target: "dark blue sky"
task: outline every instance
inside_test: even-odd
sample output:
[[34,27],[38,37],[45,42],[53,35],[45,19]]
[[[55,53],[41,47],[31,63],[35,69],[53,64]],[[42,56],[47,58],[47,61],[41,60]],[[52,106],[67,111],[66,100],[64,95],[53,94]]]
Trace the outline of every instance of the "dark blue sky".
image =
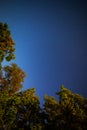
[[16,43],[16,60],[13,62],[16,62],[27,74],[25,81],[23,90],[31,87],[35,87],[37,93],[41,98],[45,95],[43,94],[53,95],[56,93],[55,92],[60,90],[60,86],[63,84],[74,92],[79,93],[85,96],[87,96],[87,4],[85,0],[2,0],[2,2],[0,2],[0,21],[2,22],[6,22],[9,24],[12,34],[13,38]]

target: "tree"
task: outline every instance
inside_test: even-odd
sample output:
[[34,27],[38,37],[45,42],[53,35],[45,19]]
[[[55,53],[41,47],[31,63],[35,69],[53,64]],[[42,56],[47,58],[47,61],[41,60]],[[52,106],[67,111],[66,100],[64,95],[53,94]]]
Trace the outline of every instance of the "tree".
[[31,90],[26,90],[22,92],[17,93],[12,96],[9,97],[6,103],[6,105],[4,109],[6,111],[3,114],[2,118],[3,120],[3,126],[7,129],[5,130],[24,129],[29,130],[31,128],[33,129],[34,127],[38,127],[39,123],[37,122],[39,121],[38,116],[40,107],[39,106],[39,99],[37,95],[35,95],[35,89],[33,88],[29,89]]
[[45,123],[46,121],[45,128],[47,130],[53,130],[53,129],[57,130],[58,129],[59,121],[56,120],[56,117],[60,116],[59,117],[61,116],[60,106],[59,103],[54,97],[45,95],[44,111],[45,116],[46,114],[45,119]]
[[14,51],[15,53],[15,48],[14,46],[15,44],[11,36],[11,33],[9,29],[7,24],[0,23],[0,130],[27,130],[49,130],[53,129],[58,130],[87,130],[87,99],[82,96],[78,94],[72,93],[72,91],[68,89],[64,86],[62,85],[60,91],[56,93],[58,97],[58,99],[52,96],[45,95],[44,99],[45,101],[43,105],[43,108],[40,107],[40,101],[39,97],[35,94],[35,88],[28,89],[24,91],[20,91],[23,86],[24,78],[26,77],[26,73],[16,64],[14,63],[10,65],[4,66],[2,66],[2,64],[3,60],[10,61],[15,58]]
[[9,29],[8,30],[8,25],[5,23],[6,24],[0,23],[0,64],[5,58],[8,62],[9,61],[15,58],[14,52],[15,52],[14,44],[15,46],[15,44],[11,36],[11,33]]
[[80,129],[82,130],[86,128],[87,130],[87,126],[83,125],[87,117],[87,116],[83,108],[84,106],[84,104],[85,98],[78,94],[74,94],[69,90],[63,86],[62,85],[61,90],[59,93],[56,93],[60,96],[60,100],[61,110],[63,114],[65,125],[66,129],[74,129],[78,130]]
[[24,80],[24,79],[26,76],[25,72],[19,67],[18,68],[17,64],[12,64],[11,66],[7,66],[3,67],[2,64],[3,60],[6,59],[6,61],[10,61],[14,59],[15,57],[15,53],[14,55],[15,49],[15,44],[11,36],[11,33],[9,29],[7,24],[0,23],[0,90],[1,90],[5,89],[4,90],[8,89],[9,93],[11,93],[11,94],[16,92],[22,88],[22,83]]
[[47,118],[47,129],[51,129],[51,128],[53,129],[55,125],[55,130],[57,129],[64,130],[86,130],[87,128],[87,111],[86,113],[87,107],[87,99],[86,99],[83,97],[81,95],[72,93],[72,92],[63,86],[61,86],[61,91],[56,93],[59,97],[59,101],[57,101],[54,97],[50,97],[46,96],[45,99],[44,109],[46,114],[48,115]]
[[18,107],[18,119],[21,119],[19,120],[18,121],[18,126],[26,129],[27,130],[31,128],[36,126],[39,122],[39,118],[38,117],[40,109],[39,102],[39,98],[36,94],[35,96],[35,89],[33,88],[30,89],[23,92],[18,93],[18,95],[21,99],[21,101]]
[[1,89],[7,89],[10,94],[14,94],[14,93],[19,91],[23,86],[23,84],[22,84],[24,81],[24,79],[26,76],[25,72],[19,67],[18,68],[17,64],[12,64],[11,66],[7,66],[3,67],[3,74],[4,72],[3,76],[3,80],[1,85]]
[[11,126],[16,118],[16,116],[17,108],[12,104],[13,100],[13,96],[16,104],[18,102],[16,102],[18,98],[18,97],[14,95],[22,88],[22,84],[24,81],[24,79],[26,75],[24,71],[19,67],[18,68],[17,64],[14,64],[13,62],[13,64],[9,66],[4,66],[3,68],[2,63],[5,58],[6,61],[10,61],[14,59],[15,57],[15,53],[14,55],[15,49],[15,44],[11,36],[11,33],[9,29],[7,24],[0,23],[0,129],[6,129],[10,130]]

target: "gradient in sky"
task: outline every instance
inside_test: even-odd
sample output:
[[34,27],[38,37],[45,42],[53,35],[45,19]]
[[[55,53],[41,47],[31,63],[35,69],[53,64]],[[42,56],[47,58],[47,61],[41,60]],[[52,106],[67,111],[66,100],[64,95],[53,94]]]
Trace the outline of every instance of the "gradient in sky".
[[14,0],[2,0],[2,3],[0,0],[0,21],[3,22],[7,22],[9,25],[12,35],[13,38],[16,43],[16,58],[15,62],[27,73],[27,76],[24,83],[24,87],[23,90],[28,89],[32,87],[36,87],[36,92],[40,97],[42,101],[44,94],[53,95],[54,97],[55,92],[60,90],[60,87],[63,83],[69,90],[70,88],[73,92],[82,94],[83,96],[87,96],[87,2],[83,0]]

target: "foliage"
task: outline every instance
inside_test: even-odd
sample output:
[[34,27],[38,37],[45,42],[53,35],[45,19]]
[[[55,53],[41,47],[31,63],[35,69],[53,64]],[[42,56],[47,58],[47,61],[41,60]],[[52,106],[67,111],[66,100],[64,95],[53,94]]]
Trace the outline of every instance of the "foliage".
[[2,81],[3,79],[2,86],[0,86],[4,89],[7,88],[10,94],[13,94],[22,88],[23,85],[22,84],[24,81],[24,79],[26,76],[25,72],[20,68],[16,65],[18,64],[12,64],[11,66],[7,66],[3,67],[3,72]]
[[61,86],[61,91],[59,92],[57,92],[57,94],[59,97],[59,101],[58,101],[52,97],[50,97],[46,96],[45,99],[44,109],[47,114],[48,114],[47,122],[48,126],[47,124],[47,129],[54,128],[55,125],[55,130],[57,129],[64,130],[86,130],[87,128],[87,114],[85,110],[87,110],[87,99],[78,94],[74,94],[69,90],[63,86]]
[[75,94],[71,91],[62,85],[61,88],[60,92],[57,92],[58,99],[55,99],[57,98],[50,96],[46,95],[45,94],[43,107],[41,108],[40,104],[40,100],[38,96],[34,93],[36,92],[35,88],[28,89],[24,91],[20,91],[23,86],[24,78],[26,77],[26,73],[16,64],[15,63],[2,67],[2,63],[5,58],[8,62],[9,61],[15,58],[14,52],[15,50],[14,46],[15,44],[11,38],[11,34],[8,28],[7,24],[0,23],[0,130],[54,130],[52,129],[59,130],[87,130],[87,99],[82,96],[78,94]]
[[0,61],[1,63],[4,59],[4,58],[8,61],[9,61],[15,58],[14,52],[15,50],[14,46],[15,44],[11,36],[11,33],[9,29],[8,30],[8,25],[5,23],[6,24],[0,23]]

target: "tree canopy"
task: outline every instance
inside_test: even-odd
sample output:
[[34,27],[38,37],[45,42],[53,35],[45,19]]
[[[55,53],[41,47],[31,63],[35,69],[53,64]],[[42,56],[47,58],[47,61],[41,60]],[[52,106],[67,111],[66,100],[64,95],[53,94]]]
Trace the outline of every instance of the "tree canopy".
[[12,38],[11,33],[9,29],[8,24],[0,23],[0,130],[54,130],[52,129],[59,130],[87,130],[87,98],[85,98],[79,94],[76,94],[62,85],[60,91],[55,94],[59,97],[56,99],[55,97],[46,95],[44,96],[44,100],[43,107],[40,106],[40,101],[39,96],[37,96],[35,92],[36,92],[35,88],[31,88],[24,91],[20,91],[23,86],[24,78],[26,77],[26,73],[16,64],[14,63],[10,65],[2,66],[2,63],[4,60],[9,61],[13,60],[15,57],[15,53],[14,55],[15,49],[15,44]]
[[0,24],[0,64],[5,58],[8,62],[9,61],[15,58],[14,52],[15,50],[14,46],[15,44],[11,36],[11,33],[9,29],[8,28],[8,24],[4,23],[5,24],[1,23]]

